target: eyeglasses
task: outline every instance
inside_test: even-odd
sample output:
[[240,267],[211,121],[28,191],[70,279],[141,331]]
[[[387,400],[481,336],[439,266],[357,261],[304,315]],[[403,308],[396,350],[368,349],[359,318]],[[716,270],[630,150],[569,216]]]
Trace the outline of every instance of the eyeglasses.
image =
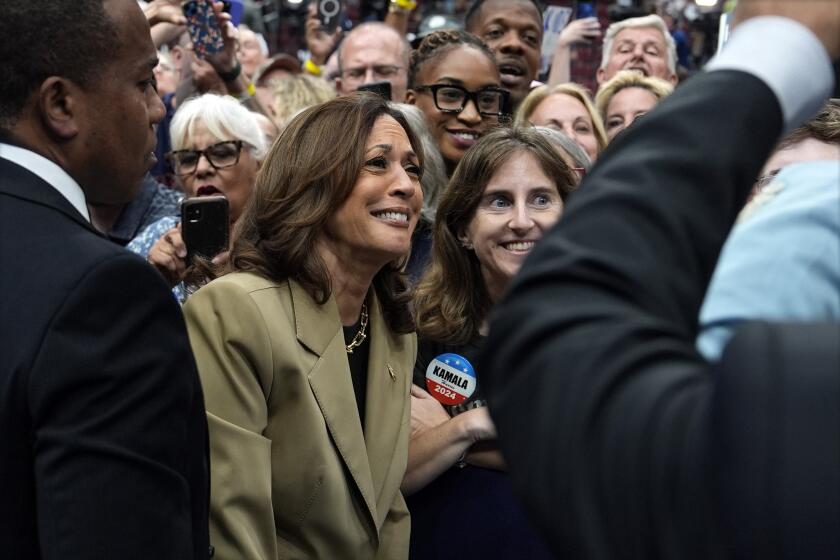
[[437,84],[433,85],[423,85],[414,87],[414,91],[431,91],[437,109],[445,113],[460,113],[465,107],[468,101],[472,100],[480,115],[498,117],[504,115],[509,93],[505,90],[495,87],[486,87],[475,91],[471,91],[459,86],[447,84]]
[[368,70],[372,70],[373,75],[376,80],[387,81],[394,77],[402,70],[402,66],[390,65],[375,65],[368,66],[349,68],[342,70],[341,75],[344,79],[351,81],[364,81]]
[[201,156],[204,155],[211,166],[217,170],[237,165],[244,142],[240,140],[232,140],[220,142],[210,146],[203,150],[178,150],[169,152],[166,157],[174,169],[176,174],[184,176],[195,173]]

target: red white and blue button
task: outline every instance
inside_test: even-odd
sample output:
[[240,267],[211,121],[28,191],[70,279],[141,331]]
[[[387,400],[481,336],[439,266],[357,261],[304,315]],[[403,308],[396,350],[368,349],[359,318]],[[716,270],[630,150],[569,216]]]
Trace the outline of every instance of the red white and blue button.
[[426,374],[426,385],[428,392],[444,405],[451,406],[462,404],[471,397],[477,386],[474,368],[466,358],[457,354],[446,353],[438,356],[431,361],[427,367]]

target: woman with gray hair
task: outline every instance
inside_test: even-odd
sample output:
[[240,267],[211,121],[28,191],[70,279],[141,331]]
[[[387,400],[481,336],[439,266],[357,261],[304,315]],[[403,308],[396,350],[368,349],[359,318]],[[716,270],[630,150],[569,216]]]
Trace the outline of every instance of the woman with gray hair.
[[[207,94],[187,101],[180,106],[170,125],[170,133],[173,150],[167,155],[186,197],[217,195],[224,196],[228,202],[231,229],[250,197],[256,174],[267,151],[266,139],[255,116],[231,97]],[[178,300],[182,303],[186,296],[182,282],[189,264],[186,259],[187,251],[181,236],[180,224],[178,218],[166,217],[152,224],[127,245],[128,249],[145,258],[160,272],[171,286]]]

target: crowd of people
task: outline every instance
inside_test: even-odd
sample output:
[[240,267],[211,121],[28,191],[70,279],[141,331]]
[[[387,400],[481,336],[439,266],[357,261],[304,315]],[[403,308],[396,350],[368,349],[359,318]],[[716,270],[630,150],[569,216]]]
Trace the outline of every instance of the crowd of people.
[[[591,17],[571,21],[544,83],[538,81],[544,9],[538,0],[472,0],[462,21],[451,18],[409,40],[406,25],[417,1],[391,0],[386,19],[333,29],[311,1],[305,23],[306,56],[272,52],[263,35],[238,21],[237,2],[161,0],[11,0],[0,5],[0,33],[20,38],[0,51],[0,274],[0,486],[0,545],[15,558],[297,559],[828,558],[840,554],[840,93],[840,1],[761,2],[741,0],[730,41],[705,69],[680,84],[678,44],[664,18],[654,14],[614,21],[604,32],[596,92],[569,80],[569,44],[602,39]],[[193,209],[220,202],[222,247],[197,253]],[[213,47],[189,17],[204,9]]]

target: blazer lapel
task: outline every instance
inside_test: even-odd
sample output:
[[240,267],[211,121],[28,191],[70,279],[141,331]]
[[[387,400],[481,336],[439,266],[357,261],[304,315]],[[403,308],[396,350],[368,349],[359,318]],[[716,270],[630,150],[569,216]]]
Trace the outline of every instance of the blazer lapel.
[[317,401],[336,447],[361,494],[368,508],[373,526],[378,527],[377,519],[376,497],[364,437],[359,419],[337,306],[333,297],[323,305],[318,304],[295,282],[290,282],[295,321],[298,340],[320,358],[308,375],[310,386]]
[[[370,460],[374,488],[378,499],[377,508],[380,518],[376,520],[378,529],[382,526],[404,475],[406,456],[400,460],[395,460],[400,433],[405,427],[403,423],[407,405],[408,384],[412,371],[401,371],[404,367],[406,349],[398,346],[399,338],[391,333],[381,312],[378,301],[373,297],[371,306],[371,343],[368,364],[365,429],[368,456]],[[392,472],[398,468],[401,472]]]

